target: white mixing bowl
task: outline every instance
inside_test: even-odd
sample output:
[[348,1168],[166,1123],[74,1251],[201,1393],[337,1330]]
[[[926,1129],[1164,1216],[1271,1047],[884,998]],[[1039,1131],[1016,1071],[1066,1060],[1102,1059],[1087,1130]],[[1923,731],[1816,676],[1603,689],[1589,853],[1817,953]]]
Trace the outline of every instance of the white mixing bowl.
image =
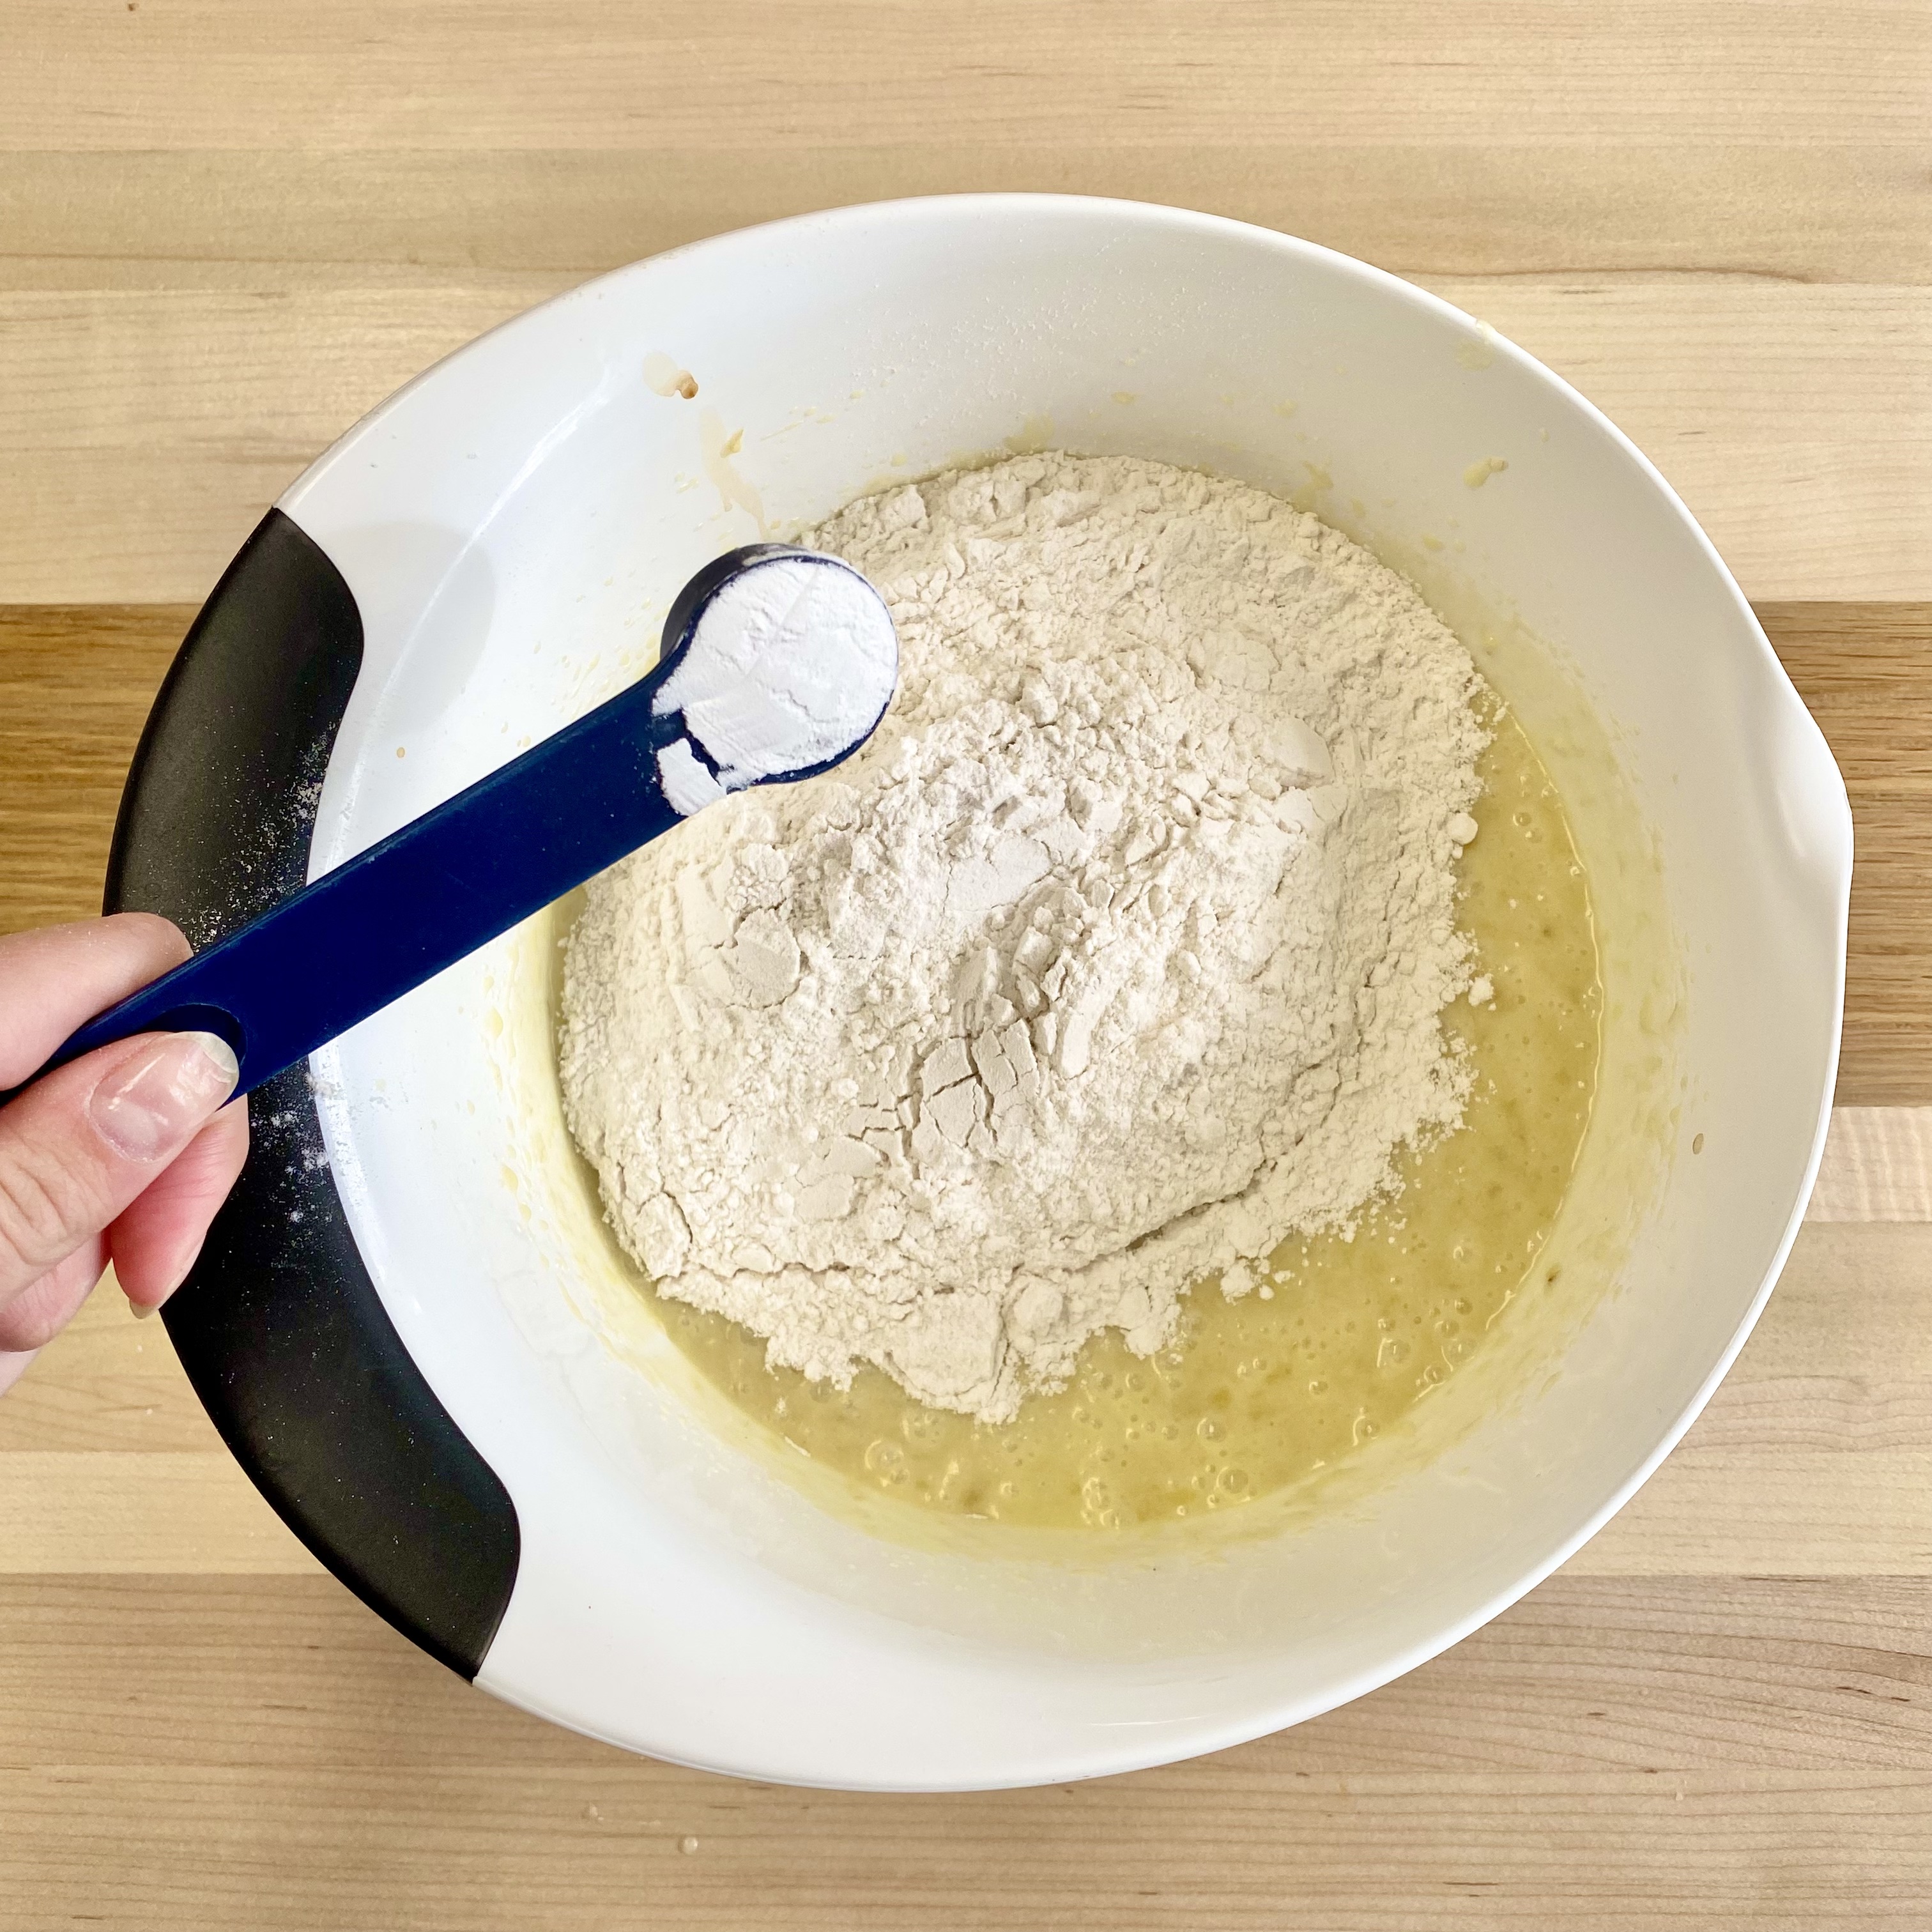
[[1303,242],[1196,214],[1079,199],[994,196],[862,207],[724,236],[610,274],[497,329],[399,393],[317,463],[280,506],[337,563],[361,608],[364,655],[323,784],[310,870],[323,871],[572,716],[648,663],[664,603],[694,567],[729,545],[812,521],[866,490],[1014,448],[1054,446],[1203,466],[1306,502],[1416,572],[1526,718],[1571,796],[1605,916],[1618,1062],[1585,1162],[1597,1220],[1570,1236],[1580,1274],[1615,1269],[1614,1287],[1578,1299],[1528,1385],[1498,1379],[1430,1458],[1393,1462],[1340,1505],[1214,1550],[1094,1544],[1083,1562],[1022,1537],[894,1540],[809,1497],[708,1408],[610,1262],[557,1121],[540,999],[543,947],[526,934],[457,968],[317,1058],[329,1159],[362,1257],[410,1355],[512,1497],[522,1534],[514,1588],[477,1680],[506,1699],[580,1730],[666,1757],[770,1779],[865,1787],[964,1787],[1063,1780],[1144,1766],[1264,1734],[1369,1690],[1459,1640],[1559,1564],[1634,1492],[1694,1417],[1756,1318],[1793,1236],[1822,1142],[1838,1040],[1851,828],[1840,774],[1733,581],[1686,509],[1634,447],[1562,380],[1463,314],[1393,278]]

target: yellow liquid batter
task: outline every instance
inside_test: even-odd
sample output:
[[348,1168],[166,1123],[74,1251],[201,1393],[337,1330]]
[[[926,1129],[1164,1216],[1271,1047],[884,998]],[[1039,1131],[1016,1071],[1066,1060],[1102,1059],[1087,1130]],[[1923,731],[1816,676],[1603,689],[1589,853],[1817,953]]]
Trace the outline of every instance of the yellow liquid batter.
[[881,1371],[862,1369],[845,1391],[766,1364],[764,1342],[724,1318],[652,1294],[664,1328],[688,1358],[737,1408],[815,1460],[870,1490],[934,1512],[1045,1528],[1118,1528],[1249,1504],[1332,1468],[1456,1371],[1518,1297],[1544,1280],[1538,1262],[1574,1171],[1594,1096],[1602,997],[1586,884],[1556,789],[1514,718],[1503,714],[1480,766],[1480,832],[1461,860],[1463,920],[1496,991],[1492,1005],[1450,1008],[1444,1024],[1474,1054],[1476,1079],[1463,1128],[1404,1162],[1402,1192],[1366,1218],[1352,1241],[1334,1234],[1286,1241],[1273,1257],[1268,1290],[1229,1301],[1210,1279],[1187,1297],[1177,1340],[1151,1359],[1136,1358],[1113,1330],[1090,1343],[1064,1389],[1028,1398],[1012,1424],[991,1426],[917,1402]]

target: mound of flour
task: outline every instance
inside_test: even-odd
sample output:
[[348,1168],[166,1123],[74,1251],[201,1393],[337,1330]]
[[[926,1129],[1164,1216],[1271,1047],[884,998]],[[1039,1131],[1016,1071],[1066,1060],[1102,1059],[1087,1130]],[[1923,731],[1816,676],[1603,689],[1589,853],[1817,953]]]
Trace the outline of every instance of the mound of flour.
[[856,503],[802,541],[850,560],[886,596],[901,635],[901,685],[877,734],[848,764],[812,782],[729,798],[595,881],[568,946],[561,1058],[567,1113],[622,1244],[668,1294],[724,1313],[769,1339],[770,1359],[842,1384],[859,1361],[878,1364],[922,1400],[996,1420],[1068,1374],[1083,1341],[1111,1324],[1144,1353],[1171,1335],[1185,1286],[1214,1270],[1236,1294],[1283,1235],[1348,1224],[1394,1182],[1393,1154],[1457,1124],[1470,1077],[1439,1030],[1438,1010],[1470,986],[1469,946],[1455,927],[1454,858],[1474,830],[1480,682],[1466,652],[1406,581],[1318,520],[1255,490],[1140,460],[1040,454],[895,490]]

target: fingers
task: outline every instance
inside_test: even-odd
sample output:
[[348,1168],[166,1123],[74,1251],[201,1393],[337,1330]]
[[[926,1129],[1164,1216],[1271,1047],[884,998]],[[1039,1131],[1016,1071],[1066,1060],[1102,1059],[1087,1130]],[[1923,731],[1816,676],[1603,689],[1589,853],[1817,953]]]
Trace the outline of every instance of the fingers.
[[108,1260],[106,1237],[98,1234],[86,1241],[62,1261],[42,1274],[0,1310],[0,1358],[18,1352],[24,1358],[46,1344],[76,1312],[100,1277]]
[[46,1076],[0,1110],[0,1310],[116,1219],[197,1135],[231,1094],[239,1072],[233,1052],[212,1034],[150,1034],[100,1049]]
[[[149,1035],[103,1048],[48,1076],[0,1110],[0,1392],[78,1309],[112,1254],[136,1312],[158,1305],[182,1279],[199,1250],[208,1224],[246,1157],[246,1108],[219,1114],[238,1078],[234,1054],[213,1034]],[[153,915],[134,914],[0,938],[0,1090],[26,1081],[78,1026],[189,957],[188,945],[171,922]]]
[[164,1302],[185,1276],[202,1244],[208,1224],[242,1168],[249,1143],[246,1101],[218,1113],[104,1232],[86,1240],[0,1307],[0,1393],[22,1372],[32,1355],[72,1318],[112,1259],[121,1286],[136,1312],[150,1312]]
[[0,982],[8,991],[0,1005],[0,1091],[19,1085],[38,1069],[72,1032],[88,1020],[190,957],[190,948],[177,928],[157,914],[130,913],[0,937]]
[[121,1286],[136,1313],[152,1312],[184,1280],[201,1247],[208,1225],[241,1170],[249,1144],[246,1101],[219,1112],[105,1232],[86,1240],[0,1308],[0,1394],[23,1371],[34,1354],[70,1320],[112,1260]]
[[107,1232],[107,1245],[120,1286],[138,1312],[158,1308],[184,1280],[200,1251],[212,1219],[242,1171],[248,1148],[248,1123],[245,1099],[218,1112],[159,1177],[118,1216]]

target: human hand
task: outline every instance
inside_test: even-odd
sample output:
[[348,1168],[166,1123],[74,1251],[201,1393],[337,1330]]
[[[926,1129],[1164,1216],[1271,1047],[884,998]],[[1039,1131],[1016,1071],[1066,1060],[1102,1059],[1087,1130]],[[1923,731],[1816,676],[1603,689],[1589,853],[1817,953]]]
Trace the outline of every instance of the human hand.
[[[232,1052],[212,1034],[148,1034],[101,1048],[52,1072],[0,1109],[0,1392],[12,1384],[39,1348],[71,1318],[110,1261],[136,1314],[151,1313],[175,1290],[196,1257],[212,1217],[241,1171],[248,1146],[246,1104],[224,1107],[238,1073]],[[0,1091],[25,1082],[79,1025],[189,957],[188,943],[167,920],[131,913],[0,937]]]

